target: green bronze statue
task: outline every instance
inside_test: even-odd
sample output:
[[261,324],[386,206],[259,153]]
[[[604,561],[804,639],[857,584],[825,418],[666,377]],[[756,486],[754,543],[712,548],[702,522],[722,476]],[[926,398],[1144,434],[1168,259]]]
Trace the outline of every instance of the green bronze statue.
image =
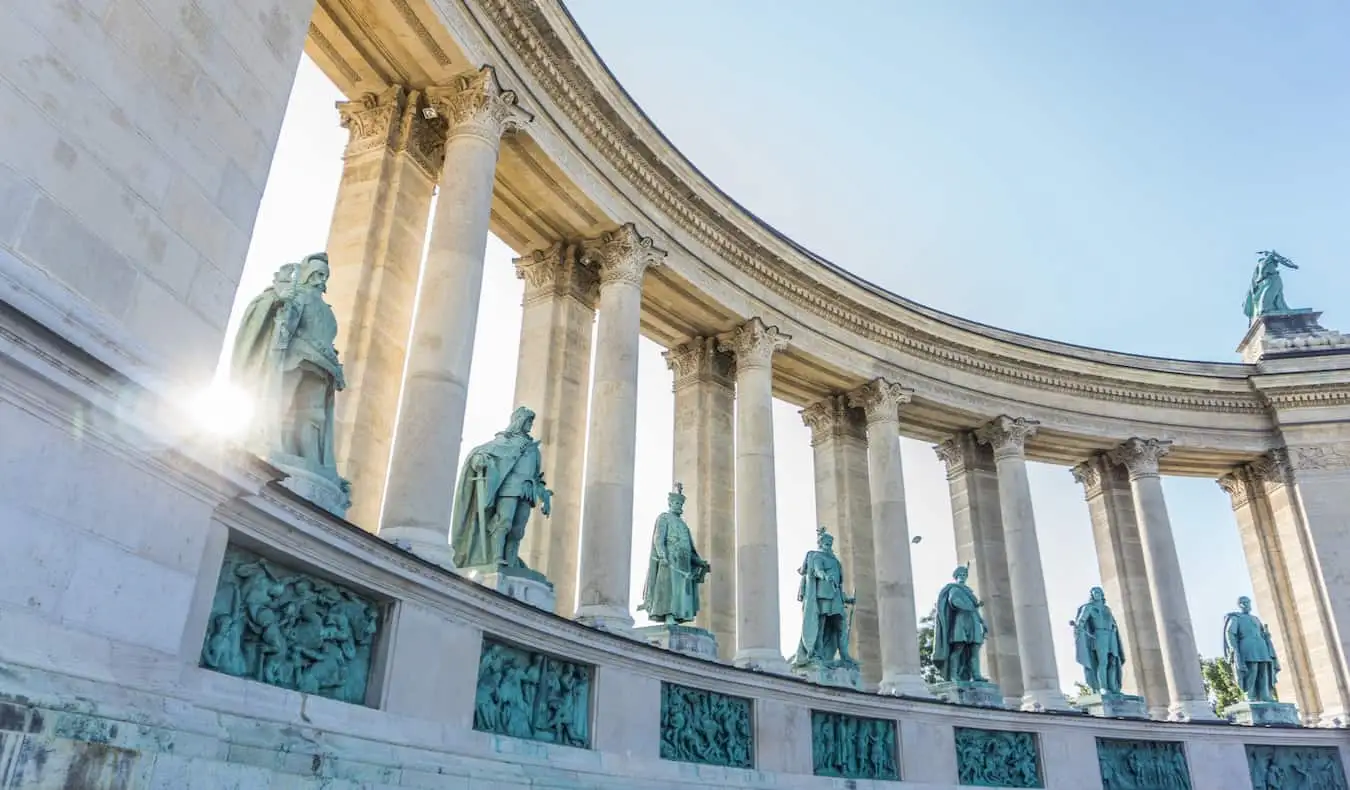
[[934,620],[934,639],[933,658],[934,664],[942,678],[948,681],[988,682],[981,674],[979,652],[988,631],[979,609],[984,605],[966,583],[969,572],[967,566],[960,566],[954,571],[953,582],[947,584],[939,594]]
[[857,666],[849,654],[849,634],[851,626],[851,607],[857,599],[845,594],[842,565],[833,551],[833,538],[822,525],[817,530],[819,548],[808,552],[798,572],[801,577],[797,598],[803,605],[803,622],[801,639],[792,663],[796,666],[829,665]]
[[699,555],[693,543],[691,532],[681,516],[686,499],[682,491],[682,484],[676,482],[674,490],[668,496],[668,511],[658,516],[654,528],[649,565],[643,592],[643,601],[639,609],[647,612],[651,620],[670,625],[692,621],[699,611],[699,585],[703,583],[711,566]]
[[1121,694],[1123,667],[1125,660],[1122,643],[1117,623],[1104,598],[1104,592],[1101,587],[1092,587],[1090,594],[1090,600],[1079,608],[1072,624],[1075,638],[1076,660],[1084,669],[1086,685],[1096,693]]
[[494,439],[470,450],[457,486],[452,518],[452,545],[456,567],[527,568],[519,556],[519,548],[532,510],[537,504],[546,518],[551,512],[551,493],[543,480],[539,443],[529,435],[535,418],[533,410],[522,406],[514,410],[507,429],[496,434]]
[[1273,250],[1257,252],[1259,259],[1244,304],[1244,313],[1252,322],[1263,315],[1274,313],[1291,312],[1284,298],[1283,285],[1279,269],[1283,266],[1294,270],[1298,268],[1292,261]]
[[1247,700],[1253,702],[1276,702],[1275,687],[1280,666],[1268,628],[1255,616],[1251,614],[1251,600],[1244,595],[1238,599],[1239,611],[1227,613],[1224,623],[1225,660],[1230,664],[1237,683]]

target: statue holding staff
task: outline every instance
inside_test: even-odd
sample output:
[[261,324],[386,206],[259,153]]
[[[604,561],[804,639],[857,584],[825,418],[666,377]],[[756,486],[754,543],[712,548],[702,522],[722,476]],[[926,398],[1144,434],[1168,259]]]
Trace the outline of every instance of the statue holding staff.
[[851,608],[857,599],[845,594],[842,565],[833,551],[833,538],[822,526],[817,529],[818,549],[808,552],[798,572],[801,576],[797,598],[803,605],[802,636],[793,662],[794,666],[841,663],[847,665],[857,665],[849,653],[849,631],[851,627]]

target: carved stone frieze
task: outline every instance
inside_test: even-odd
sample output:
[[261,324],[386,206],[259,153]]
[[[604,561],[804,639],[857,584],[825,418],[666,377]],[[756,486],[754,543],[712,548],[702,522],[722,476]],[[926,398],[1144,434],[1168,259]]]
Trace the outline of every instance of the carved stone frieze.
[[1143,477],[1155,477],[1159,475],[1159,460],[1170,451],[1172,443],[1168,441],[1155,439],[1144,439],[1135,437],[1127,440],[1117,447],[1108,452],[1108,456],[1112,461],[1125,467],[1129,474],[1131,480]]
[[1176,790],[1190,790],[1191,786],[1189,768],[1182,742],[1170,742],[1116,739],[1098,737],[1097,752],[1103,786],[1103,790],[1137,790],[1141,788],[1172,788]]
[[811,711],[812,735],[813,771],[815,775],[860,779],[895,781],[900,778],[896,756],[897,740],[895,721],[853,716],[823,711]]
[[649,267],[661,265],[667,253],[655,247],[652,239],[641,235],[633,223],[626,223],[619,228],[583,242],[582,257],[587,263],[598,267],[601,288],[618,283],[628,284],[640,288],[646,271]]
[[1040,423],[1026,418],[1014,418],[1003,414],[977,429],[975,433],[976,437],[981,443],[991,445],[996,460],[1011,457],[1024,457],[1026,440],[1035,434]]
[[731,355],[719,349],[716,337],[696,337],[663,353],[667,366],[673,373],[674,382],[673,386],[676,391],[698,382],[711,382],[727,387],[734,386],[735,361]]
[[523,127],[534,119],[532,114],[519,107],[516,92],[502,88],[497,79],[495,70],[489,66],[457,75],[449,85],[427,88],[427,101],[448,124],[448,137],[464,135],[478,137],[496,146],[505,132]]
[[590,743],[590,711],[592,667],[505,644],[488,638],[484,639],[478,672],[473,727],[479,731],[588,749]]
[[866,435],[864,419],[858,409],[850,405],[845,395],[831,395],[804,408],[800,412],[803,422],[811,431],[811,445],[816,446],[832,438],[843,437],[865,440]]
[[719,348],[734,355],[738,369],[770,367],[773,355],[787,348],[792,337],[781,332],[778,327],[765,325],[761,318],[755,317],[731,331],[718,336]]
[[432,180],[438,178],[444,158],[446,123],[441,117],[427,118],[421,110],[426,106],[425,97],[419,92],[395,84],[378,93],[367,93],[357,99],[336,103],[341,126],[349,131],[349,140],[343,156],[350,159],[382,149],[405,154]]
[[554,297],[571,297],[593,310],[597,302],[599,290],[599,280],[597,272],[583,261],[575,244],[558,242],[549,247],[513,260],[516,276],[526,283],[524,298],[525,304]]
[[1326,471],[1350,469],[1350,443],[1336,443],[1332,444],[1309,446],[1294,446],[1287,448],[1290,466],[1295,472],[1304,471]]
[[1035,733],[955,727],[955,739],[959,784],[964,785],[1013,788],[1039,788],[1044,786],[1040,773],[1040,758],[1037,738]]
[[910,402],[913,393],[901,385],[882,378],[878,378],[849,393],[848,398],[850,405],[863,409],[868,423],[885,422],[898,422],[898,413],[900,406]]
[[663,681],[661,693],[660,757],[666,760],[746,768],[753,766],[755,753],[750,700]]

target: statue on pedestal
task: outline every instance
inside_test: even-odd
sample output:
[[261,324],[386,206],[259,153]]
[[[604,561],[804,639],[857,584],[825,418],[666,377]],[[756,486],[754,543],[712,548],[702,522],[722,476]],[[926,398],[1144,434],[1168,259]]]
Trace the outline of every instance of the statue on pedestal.
[[1117,623],[1104,598],[1104,592],[1101,587],[1092,587],[1089,601],[1080,607],[1072,624],[1074,631],[1077,661],[1084,668],[1086,685],[1097,693],[1120,694],[1122,685],[1122,673],[1125,657]]
[[1250,613],[1252,601],[1244,595],[1238,599],[1239,611],[1229,613],[1225,616],[1224,625],[1225,660],[1229,662],[1238,685],[1249,702],[1276,702],[1275,686],[1280,667],[1268,628],[1255,616]]
[[948,681],[988,682],[980,673],[979,652],[988,631],[979,609],[984,605],[966,583],[969,572],[968,567],[963,565],[954,570],[953,582],[947,584],[939,594],[934,620],[934,638],[933,661],[940,675]]
[[330,273],[327,254],[316,253],[299,262],[283,265],[274,276],[273,284],[247,305],[235,339],[231,363],[231,379],[252,395],[255,403],[254,429],[249,441],[255,451],[292,476],[288,482],[301,493],[341,516],[350,504],[350,483],[338,475],[334,453],[334,408],[336,392],[345,388],[345,380],[334,342],[337,335],[336,315],[323,298]]
[[793,661],[793,666],[824,665],[858,666],[849,654],[848,642],[851,625],[851,607],[857,599],[844,594],[842,565],[833,551],[833,538],[822,526],[817,529],[818,549],[808,552],[798,572],[801,576],[797,598],[803,605],[802,636]]
[[1257,252],[1259,259],[1244,304],[1244,313],[1252,322],[1263,315],[1291,311],[1284,298],[1282,281],[1279,269],[1283,266],[1292,269],[1299,268],[1292,261],[1273,250]]
[[452,517],[452,547],[457,568],[528,569],[519,556],[519,548],[532,510],[537,504],[546,518],[551,513],[551,492],[545,485],[538,441],[529,436],[536,414],[522,405],[513,412],[507,429],[488,442],[473,448],[468,455],[457,486]]
[[648,570],[643,592],[643,602],[638,608],[647,612],[651,620],[669,625],[692,621],[699,611],[699,588],[710,569],[710,564],[701,557],[694,546],[690,530],[681,516],[686,497],[682,492],[682,484],[676,483],[675,488],[668,496],[668,511],[658,516],[655,524]]

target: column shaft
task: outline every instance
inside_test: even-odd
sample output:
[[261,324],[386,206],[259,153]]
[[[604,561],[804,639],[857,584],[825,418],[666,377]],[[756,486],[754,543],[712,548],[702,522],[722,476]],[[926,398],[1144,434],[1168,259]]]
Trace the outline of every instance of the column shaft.
[[1100,453],[1071,470],[1075,478],[1085,489],[1103,589],[1109,604],[1118,615],[1118,623],[1122,629],[1126,662],[1123,669],[1123,692],[1144,696],[1149,706],[1150,715],[1156,719],[1167,719],[1169,694],[1140,533],[1134,508],[1132,491],[1125,470]]
[[1001,509],[998,477],[991,448],[979,443],[973,431],[963,431],[933,448],[946,466],[953,512],[953,520],[958,560],[970,568],[970,584],[985,604],[984,615],[989,630],[986,636],[983,667],[990,680],[999,685],[1010,704],[1020,705],[1024,690]]
[[1049,611],[1024,453],[1024,441],[1036,431],[1035,421],[1003,416],[980,428],[977,437],[992,446],[998,475],[999,490],[1017,634],[1018,651],[1021,657],[1024,691],[1022,705],[1025,710],[1067,709],[1068,705],[1060,688]]
[[450,124],[432,234],[418,300],[381,525],[382,538],[408,541],[414,550],[441,564],[451,565],[448,536],[463,424],[500,136],[507,127],[524,123],[529,117],[516,107],[514,93],[501,90],[491,69],[487,67],[458,79],[453,87],[429,89],[427,98]]
[[1170,700],[1170,717],[1177,720],[1202,720],[1215,718],[1207,700],[1182,575],[1158,470],[1158,459],[1167,452],[1170,442],[1134,438],[1109,453],[1112,460],[1125,466],[1128,471],[1136,516],[1138,520],[1156,622],[1158,627]]
[[640,236],[631,223],[584,244],[584,258],[600,269],[599,312],[586,468],[577,619],[593,627],[624,633],[634,626],[629,605],[630,592],[637,409],[638,356],[643,275],[650,265],[658,264],[665,253],[654,248],[651,239]]
[[789,671],[782,655],[778,586],[778,559],[772,401],[772,355],[786,347],[790,338],[755,318],[719,339],[722,348],[735,354],[737,389],[736,430],[737,650],[734,662],[739,667],[782,673]]
[[674,427],[673,468],[676,481],[684,482],[686,497],[685,516],[700,554],[713,566],[702,587],[702,604],[695,624],[712,632],[717,638],[720,658],[730,662],[736,651],[736,589],[734,416],[735,412],[734,363],[732,356],[718,350],[715,338],[696,337],[664,354],[674,374]]
[[868,474],[871,494],[872,533],[882,674],[879,691],[884,694],[931,697],[923,681],[919,659],[917,622],[899,432],[898,409],[910,400],[910,394],[899,385],[880,378],[850,394],[850,403],[865,410],[867,421]]
[[425,105],[420,93],[393,86],[381,93],[338,104],[341,122],[350,134],[326,249],[333,274],[327,292],[337,318],[339,333],[335,344],[342,354],[347,387],[336,401],[334,448],[340,471],[352,484],[352,504],[346,519],[370,531],[378,530],[418,278],[434,186],[444,154],[444,121],[425,119],[420,111]]
[[514,403],[532,408],[537,416],[534,433],[541,445],[544,478],[554,493],[551,517],[528,530],[522,542],[521,555],[527,565],[544,573],[554,583],[558,613],[570,616],[575,611],[578,581],[578,556],[581,528],[581,507],[590,375],[591,349],[599,282],[595,271],[578,260],[577,245],[559,243],[515,261],[517,275],[526,281]]

